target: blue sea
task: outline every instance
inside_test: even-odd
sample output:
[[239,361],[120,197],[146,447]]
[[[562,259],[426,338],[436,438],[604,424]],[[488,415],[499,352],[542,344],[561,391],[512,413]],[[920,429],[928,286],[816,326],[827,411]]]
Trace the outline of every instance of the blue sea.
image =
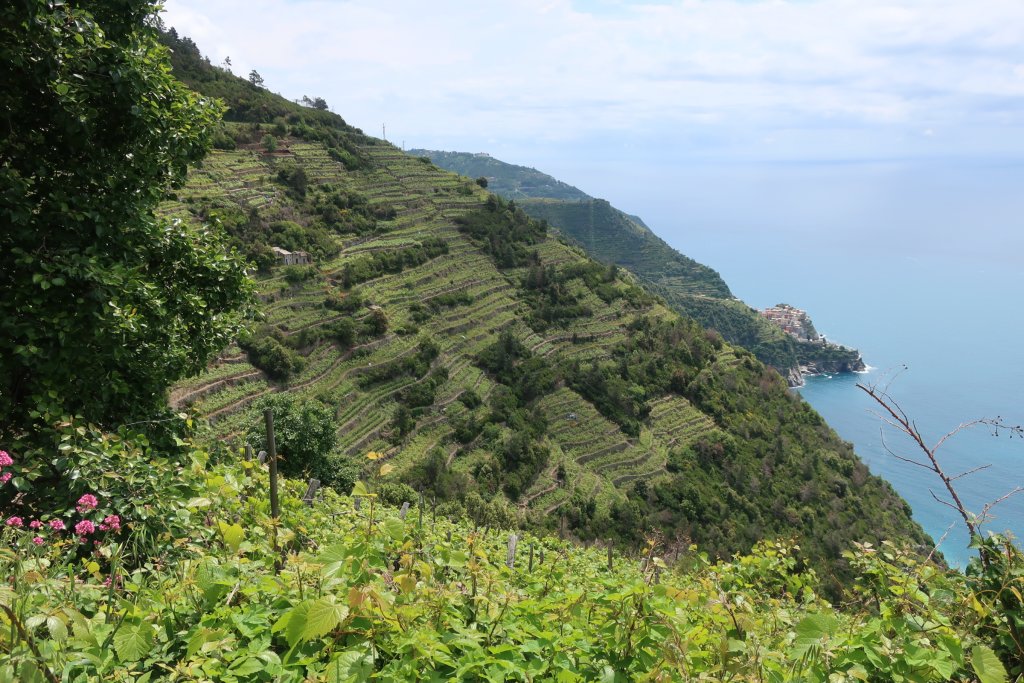
[[[931,496],[946,494],[935,475],[891,456],[886,450],[917,458],[912,443],[883,424],[857,382],[885,386],[932,444],[964,421],[999,416],[1017,426],[1024,421],[1024,164],[960,161],[717,165],[663,165],[617,189],[631,198],[620,207],[639,214],[663,238],[684,253],[719,270],[737,297],[760,309],[783,301],[808,311],[818,330],[829,338],[858,348],[871,369],[867,374],[812,377],[800,391],[877,474],[887,479],[912,506],[915,517],[937,542],[950,564],[963,567],[972,555],[960,516]],[[950,475],[988,464],[986,469],[955,482],[966,505],[975,511],[1024,482],[1024,440],[981,427],[962,432],[940,449],[940,461]],[[1023,493],[996,506],[984,529],[1024,536],[1024,497]]]

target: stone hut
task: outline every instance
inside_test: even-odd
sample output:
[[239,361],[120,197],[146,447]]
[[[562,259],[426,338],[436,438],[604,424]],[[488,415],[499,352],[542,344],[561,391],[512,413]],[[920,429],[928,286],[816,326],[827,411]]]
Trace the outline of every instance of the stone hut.
[[271,248],[277,258],[279,264],[284,265],[307,265],[311,263],[311,259],[308,253],[303,251],[299,251],[291,252],[276,246]]

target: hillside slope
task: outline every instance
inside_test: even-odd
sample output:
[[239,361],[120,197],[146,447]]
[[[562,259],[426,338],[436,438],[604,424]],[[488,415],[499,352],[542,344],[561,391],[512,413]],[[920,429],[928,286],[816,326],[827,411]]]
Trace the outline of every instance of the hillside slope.
[[[343,126],[312,128],[304,109],[279,98],[273,104],[287,113],[267,122],[226,123],[224,132],[236,148],[215,151],[162,210],[185,221],[217,218],[251,254],[268,259],[258,281],[264,319],[251,336],[229,350],[203,375],[178,385],[170,399],[208,417],[220,437],[238,440],[250,428],[259,399],[279,393],[325,404],[333,415],[339,443],[332,460],[338,470],[363,464],[366,452],[382,452],[394,476],[458,507],[491,506],[500,522],[561,529],[582,539],[617,538],[636,544],[651,529],[681,547],[693,540],[715,555],[744,550],[763,537],[796,536],[807,553],[830,576],[846,573],[839,553],[855,540],[899,538],[922,544],[926,538],[890,485],[873,476],[818,415],[748,352],[735,348],[660,304],[620,270],[597,263],[549,234],[542,224],[470,182]],[[313,266],[273,266],[270,246],[311,253]]]
[[633,272],[646,287],[662,296],[673,309],[722,334],[728,342],[750,349],[761,361],[774,367],[793,384],[800,384],[800,366],[810,366],[829,371],[858,364],[859,353],[833,345],[827,347],[794,339],[766,320],[755,310],[732,296],[726,284],[716,271],[681,254],[659,237],[637,217],[626,214],[603,200],[594,198],[573,187],[535,170],[503,162],[487,155],[415,149],[408,153],[427,157],[443,168],[471,177],[486,177],[489,189],[517,202],[529,215],[545,220],[584,248],[589,256],[603,262],[615,263]]

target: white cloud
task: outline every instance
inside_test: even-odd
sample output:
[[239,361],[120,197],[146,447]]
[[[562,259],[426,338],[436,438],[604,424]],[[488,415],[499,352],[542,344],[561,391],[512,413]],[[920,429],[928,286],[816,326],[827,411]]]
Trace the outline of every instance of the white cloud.
[[[1005,112],[1024,108],[1024,4],[1017,0],[904,0],[820,0],[816,2],[687,0],[671,3],[574,3],[567,0],[521,0],[515,3],[437,2],[358,0],[223,1],[168,0],[165,21],[192,37],[215,62],[230,54],[237,74],[256,67],[271,88],[294,99],[304,94],[322,96],[350,122],[376,132],[381,123],[412,144],[433,146],[439,140],[475,150],[492,138],[523,146],[620,135],[674,138],[700,130],[720,142],[709,144],[723,153],[771,138],[773,154],[822,154],[820,128],[854,129],[866,145],[890,146],[893,140],[921,140],[913,132],[935,127],[965,130],[964,139],[986,146],[985,127],[1018,124]],[[846,143],[836,146],[835,154],[846,153]],[[811,131],[801,143],[797,130]]]

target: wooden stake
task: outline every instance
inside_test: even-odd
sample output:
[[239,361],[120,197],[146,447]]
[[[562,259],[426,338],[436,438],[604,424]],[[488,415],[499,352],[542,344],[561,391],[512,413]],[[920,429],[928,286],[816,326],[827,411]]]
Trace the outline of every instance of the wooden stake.
[[[277,527],[280,515],[278,495],[277,468],[277,455],[274,431],[272,410],[268,408],[264,412],[268,450],[267,457],[269,461],[270,500],[272,523],[272,545],[276,555],[278,550],[277,537]],[[279,558],[275,557],[275,572],[279,570]]]
[[517,535],[514,533],[509,536],[506,564],[510,570],[514,567],[515,556],[517,547],[518,539]]

